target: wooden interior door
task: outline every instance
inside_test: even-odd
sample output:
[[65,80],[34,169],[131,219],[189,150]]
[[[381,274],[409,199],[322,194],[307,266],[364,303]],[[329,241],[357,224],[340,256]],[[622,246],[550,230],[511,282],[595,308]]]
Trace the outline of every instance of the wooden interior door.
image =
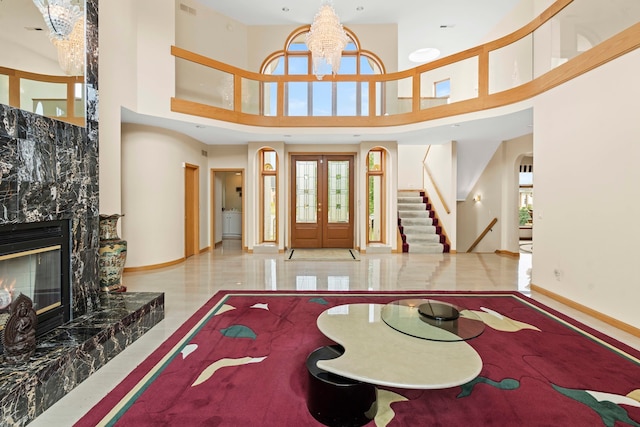
[[291,247],[296,248],[353,248],[354,237],[353,216],[353,155],[293,155],[292,160],[291,192],[292,196],[291,215]]
[[187,164],[185,166],[185,259],[200,252],[199,251],[199,182],[198,178],[199,174],[199,166]]

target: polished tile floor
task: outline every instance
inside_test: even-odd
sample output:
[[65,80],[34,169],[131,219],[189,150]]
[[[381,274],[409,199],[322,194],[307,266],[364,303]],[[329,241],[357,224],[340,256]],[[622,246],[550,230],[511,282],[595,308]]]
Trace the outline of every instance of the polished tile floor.
[[640,338],[632,336],[535,293],[531,293],[529,288],[532,253],[523,252],[518,258],[493,254],[361,254],[360,261],[327,262],[323,261],[285,261],[285,255],[249,254],[241,252],[239,240],[226,241],[212,252],[192,257],[179,265],[151,271],[124,274],[124,282],[130,291],[159,291],[165,293],[165,319],[34,421],[30,426],[70,426],[101,399],[191,315],[219,290],[359,290],[385,291],[392,290],[517,290],[567,314],[640,350]]

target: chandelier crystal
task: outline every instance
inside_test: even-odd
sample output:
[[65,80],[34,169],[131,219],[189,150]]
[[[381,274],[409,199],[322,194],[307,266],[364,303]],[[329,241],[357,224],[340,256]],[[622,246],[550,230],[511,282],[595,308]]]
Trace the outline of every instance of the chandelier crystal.
[[319,80],[323,79],[324,73],[323,69],[325,64],[331,68],[331,72],[335,75],[339,71],[342,52],[347,44],[349,39],[335,12],[334,8],[328,3],[324,3],[321,7],[316,15],[312,24],[310,30],[307,34],[305,42],[312,55],[313,69],[314,73]]
[[67,39],[53,39],[52,42],[57,48],[58,58],[59,65],[66,74],[72,76],[79,76],[84,75],[85,49],[85,42],[84,19],[81,17],[76,23],[71,33]]
[[32,0],[41,13],[50,32],[49,36],[52,39],[60,40],[67,39],[73,30],[76,23],[84,14],[77,4],[73,4],[71,0]]

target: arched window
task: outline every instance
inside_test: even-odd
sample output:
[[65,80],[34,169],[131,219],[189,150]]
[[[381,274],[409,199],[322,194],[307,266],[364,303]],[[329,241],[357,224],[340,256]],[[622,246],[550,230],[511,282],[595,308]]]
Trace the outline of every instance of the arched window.
[[260,151],[260,179],[261,183],[260,190],[260,206],[261,242],[277,242],[277,208],[278,204],[277,185],[277,173],[278,163],[277,154],[273,149],[265,148]]
[[[342,54],[339,75],[349,75],[354,77],[348,81],[320,81],[314,78],[315,81],[290,81],[285,84],[284,116],[369,116],[369,82],[361,81],[356,77],[363,75],[383,74],[385,71],[382,62],[372,53],[361,49],[357,37],[349,29],[345,28],[349,41]],[[260,71],[264,74],[292,76],[300,75],[313,76],[311,54],[304,41],[311,26],[307,25],[299,28],[290,34],[285,44],[285,49],[272,54],[264,61]],[[263,110],[266,115],[275,115],[277,103],[277,90],[275,84],[267,84],[264,91],[263,101]]]
[[368,243],[383,243],[384,229],[385,220],[384,215],[383,206],[385,206],[384,194],[385,182],[385,151],[381,148],[374,148],[368,152],[367,159],[367,182],[368,204],[367,239]]

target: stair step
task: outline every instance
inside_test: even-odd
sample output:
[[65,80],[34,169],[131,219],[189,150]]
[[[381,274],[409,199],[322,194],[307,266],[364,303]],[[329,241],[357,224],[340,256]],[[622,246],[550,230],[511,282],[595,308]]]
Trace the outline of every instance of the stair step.
[[433,218],[425,217],[418,217],[414,218],[402,218],[400,223],[404,226],[427,226],[436,225],[434,224],[434,220]]
[[438,227],[434,226],[408,226],[403,224],[403,231],[405,235],[411,235],[432,234],[436,234]]
[[417,253],[418,254],[427,254],[444,253],[444,245],[437,243],[439,244],[408,244],[408,252],[413,254]]

